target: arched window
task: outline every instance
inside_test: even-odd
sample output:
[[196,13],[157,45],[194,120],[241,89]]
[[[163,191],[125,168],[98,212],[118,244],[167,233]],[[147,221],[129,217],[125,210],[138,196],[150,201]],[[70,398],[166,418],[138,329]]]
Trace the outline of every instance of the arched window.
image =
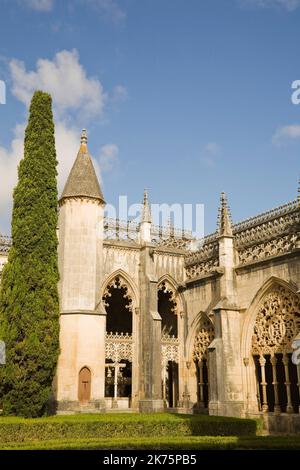
[[208,347],[214,338],[214,328],[212,323],[206,315],[202,315],[195,339],[194,344],[193,357],[196,369],[197,383],[197,404],[199,408],[207,408],[209,399],[208,363]]
[[256,318],[252,340],[252,354],[255,365],[257,385],[257,395],[260,410],[264,412],[273,411],[277,413],[286,412],[288,413],[299,412],[299,397],[300,375],[298,378],[299,370],[291,361],[291,356],[293,351],[291,346],[294,338],[300,330],[300,302],[298,296],[282,286],[278,286],[269,292],[260,304]]
[[88,367],[84,367],[80,370],[79,375],[78,398],[79,402],[86,402],[90,400],[91,394],[91,373],[89,368]]
[[176,292],[174,288],[170,285],[168,281],[162,281],[158,287],[158,311],[161,317],[162,339],[162,392],[163,398],[167,406],[171,408],[178,406],[179,396],[178,343],[178,327],[177,304],[175,298]]
[[106,287],[103,297],[105,308],[107,313],[106,326],[107,333],[132,334],[132,299],[129,293],[127,285],[119,275]]
[[158,311],[162,319],[162,333],[166,335],[178,337],[178,321],[176,308],[177,306],[174,290],[169,286],[168,286],[166,282],[162,282],[159,286],[158,291]]
[[133,341],[132,335],[133,327],[133,320],[132,316],[133,304],[131,289],[125,280],[121,275],[117,275],[107,286],[103,295],[103,301],[107,313],[106,322],[106,355],[105,378],[105,397],[112,399],[111,406],[117,409],[119,401],[123,399],[130,407],[132,391],[132,375]]

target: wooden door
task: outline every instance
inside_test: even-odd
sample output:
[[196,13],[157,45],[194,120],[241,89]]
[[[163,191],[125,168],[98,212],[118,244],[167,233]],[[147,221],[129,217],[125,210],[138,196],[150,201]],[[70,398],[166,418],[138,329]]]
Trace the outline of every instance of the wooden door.
[[91,374],[90,370],[86,367],[84,367],[80,370],[79,375],[79,383],[78,398],[80,402],[86,402],[90,400],[91,390]]

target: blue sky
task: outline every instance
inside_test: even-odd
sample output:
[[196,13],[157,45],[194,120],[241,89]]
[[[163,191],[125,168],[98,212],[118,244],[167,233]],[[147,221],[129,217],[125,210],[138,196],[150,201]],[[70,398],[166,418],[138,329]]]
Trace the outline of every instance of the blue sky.
[[60,189],[76,154],[81,128],[87,127],[89,137],[89,148],[101,177],[106,201],[116,204],[119,194],[127,194],[130,203],[140,202],[144,187],[149,188],[151,203],[205,203],[205,233],[215,230],[220,191],[227,193],[234,221],[238,221],[295,198],[297,194],[300,146],[300,105],[291,104],[292,82],[300,78],[300,0],[11,0],[0,0],[0,79],[5,81],[7,88],[7,103],[0,106],[0,230],[8,233],[11,192],[16,180],[16,166],[22,154],[22,137],[29,98],[36,87],[52,92],[57,130],[57,150],[60,163]]

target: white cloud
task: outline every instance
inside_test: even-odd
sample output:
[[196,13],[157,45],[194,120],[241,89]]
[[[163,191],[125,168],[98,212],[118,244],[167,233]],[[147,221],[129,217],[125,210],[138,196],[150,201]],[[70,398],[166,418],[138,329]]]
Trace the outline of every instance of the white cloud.
[[278,128],[272,138],[272,143],[276,145],[280,145],[283,141],[291,140],[300,139],[300,125],[296,124],[292,125],[289,125]]
[[[83,4],[85,8],[90,7],[97,11],[100,15],[113,22],[117,24],[122,23],[126,18],[126,13],[117,0],[78,0],[78,5],[79,3],[81,9]],[[53,10],[55,4],[55,0],[17,0],[19,4],[36,11],[43,12],[49,12]],[[73,7],[74,0],[70,1]]]
[[[28,106],[35,89],[42,89],[52,94],[54,110],[56,114],[55,127],[56,148],[58,161],[58,187],[60,195],[78,151],[80,140],[80,131],[76,117],[84,115],[86,125],[96,114],[100,115],[103,113],[106,95],[101,84],[97,79],[88,77],[86,71],[80,63],[77,52],[60,51],[52,61],[44,59],[38,59],[36,70],[27,72],[24,64],[16,60],[10,61],[10,67],[12,82],[12,91],[16,98],[26,106]],[[13,189],[17,181],[17,167],[20,160],[23,156],[23,145],[25,124],[19,124],[15,127],[13,139],[8,149],[0,146],[0,174],[5,176],[1,179],[0,192],[0,213],[2,221],[7,220],[11,209]],[[111,143],[101,147],[100,153],[94,163],[96,171],[101,179],[100,171],[110,171],[118,161],[118,146]],[[121,95],[125,92],[119,84],[117,94]],[[7,226],[5,231],[9,231]]]
[[210,142],[206,144],[201,153],[201,162],[206,166],[212,168],[216,166],[216,158],[220,155],[222,150],[220,145],[215,142]]
[[116,23],[120,23],[124,21],[126,17],[126,15],[125,11],[121,8],[116,0],[80,0],[82,1],[86,4],[90,4],[90,6],[94,7],[102,15]]
[[[25,124],[17,124],[14,130],[14,137],[8,150],[0,146],[0,174],[6,176],[1,178],[0,193],[0,214],[4,215],[11,209],[13,188],[15,187],[17,180],[17,168],[20,161],[23,157],[24,145],[24,134]],[[58,167],[58,188],[60,194],[66,181],[66,180],[79,148],[79,138],[80,134],[78,129],[72,128],[68,128],[63,122],[57,122],[55,129],[55,134],[57,157],[59,162]]]
[[111,101],[116,103],[126,101],[128,98],[128,93],[126,87],[125,87],[122,85],[118,85],[113,88],[112,96],[111,97]]
[[107,144],[103,146],[102,146],[100,150],[100,153],[99,160],[101,171],[106,172],[111,171],[112,169],[118,161],[118,157],[119,149],[117,145],[113,144]]
[[21,4],[22,4],[34,10],[43,12],[47,12],[51,11],[54,5],[54,0],[19,0]]
[[14,59],[10,61],[10,70],[13,84],[12,87],[12,93],[22,102],[28,106],[34,91],[38,89],[49,92],[52,96],[54,107],[59,115],[63,115],[66,111],[75,111],[79,109],[88,117],[102,113],[104,108],[106,96],[105,96],[102,85],[98,79],[91,77],[87,77],[86,72],[79,62],[79,56],[76,50],[70,51],[64,50],[57,53],[52,61],[47,59],[38,59],[36,66],[36,71],[26,71],[25,64],[18,60]]
[[282,8],[287,10],[288,11],[293,11],[297,9],[300,5],[300,0],[238,0],[239,4],[246,7],[252,7],[273,8]]
[[6,148],[0,146],[0,173],[1,177],[0,192],[0,210],[1,214],[6,213],[11,206],[12,200],[12,191],[16,181],[17,177],[17,167],[20,160],[23,156],[24,125],[16,125],[14,132],[14,136],[9,149],[4,149]]

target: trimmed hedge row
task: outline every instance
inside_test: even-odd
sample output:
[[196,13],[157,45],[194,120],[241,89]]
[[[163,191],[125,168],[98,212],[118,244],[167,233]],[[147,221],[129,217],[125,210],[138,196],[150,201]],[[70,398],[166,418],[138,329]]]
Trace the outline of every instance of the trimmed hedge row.
[[190,437],[156,438],[118,438],[91,439],[46,441],[37,442],[9,443],[0,445],[0,450],[118,450],[219,450],[237,450],[241,449],[258,450],[277,450],[281,449],[296,450],[300,450],[300,437],[290,436],[281,437],[275,436],[244,437],[230,436],[220,437],[204,436],[188,436]]
[[0,418],[0,442],[19,442],[35,440],[76,439],[134,437],[147,437],[170,436],[174,437],[189,436],[255,436],[258,429],[258,424],[255,420],[206,416],[155,414],[144,415],[138,414],[104,414],[100,415],[86,415],[64,416],[34,419]]

